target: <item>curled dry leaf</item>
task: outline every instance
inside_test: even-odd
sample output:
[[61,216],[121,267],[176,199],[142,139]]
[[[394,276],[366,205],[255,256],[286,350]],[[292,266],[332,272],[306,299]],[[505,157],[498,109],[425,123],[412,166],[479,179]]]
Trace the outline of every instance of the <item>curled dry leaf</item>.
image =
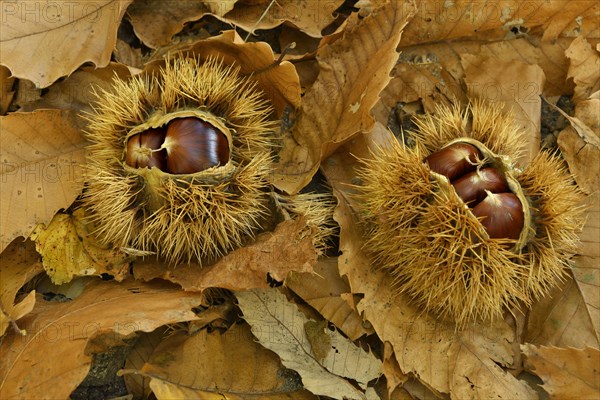
[[30,237],[36,244],[36,248],[41,255],[44,268],[54,284],[62,284],[70,281],[75,277],[80,276],[109,274],[119,281],[123,280],[128,274],[131,257],[117,249],[107,247],[99,244],[90,233],[93,229],[84,220],[84,211],[80,208],[71,214],[57,213],[47,227],[42,224],[37,227]]
[[116,42],[117,30],[122,17],[132,0],[100,0],[89,4],[78,2],[63,1],[31,3],[27,1],[18,1],[3,4],[3,28],[0,34],[0,51],[3,55],[2,65],[7,66],[15,77],[27,79],[35,83],[37,87],[46,87],[62,76],[68,75],[84,63],[90,61],[100,67],[107,65]]
[[[363,350],[337,332],[326,331],[322,333],[327,335],[330,344],[327,349],[319,345],[319,352],[322,357],[317,357],[305,330],[305,324],[310,321],[285,296],[275,289],[254,289],[236,293],[239,305],[244,315],[244,319],[250,324],[253,333],[261,344],[278,354],[285,366],[298,372],[306,389],[315,394],[336,398],[365,399],[365,394],[354,387],[345,378],[353,379],[365,390],[367,383],[381,375],[381,362],[371,353]],[[314,334],[312,344],[319,340]]]
[[2,356],[0,360],[0,398],[67,398],[88,372],[92,357],[85,352],[87,342],[99,334],[111,331],[124,337],[138,331],[151,331],[162,325],[197,319],[191,309],[202,302],[202,295],[198,293],[187,293],[162,283],[145,284],[140,282],[130,281],[120,283],[97,280],[91,281],[80,296],[70,302],[50,303],[38,298],[35,309],[22,320],[22,327],[29,333],[25,336],[9,333],[0,345]]
[[310,399],[315,398],[302,388],[302,383],[284,368],[275,354],[256,343],[247,324],[234,324],[224,333],[203,330],[192,336],[188,336],[183,331],[176,332],[163,341],[155,348],[151,357],[139,370],[123,370],[123,374],[136,373],[151,379],[150,387],[158,399],[186,398],[207,399],[219,398],[238,399]]
[[396,51],[403,28],[412,15],[413,9],[393,0],[377,12],[363,20],[355,29],[345,32],[344,37],[329,45],[322,47],[317,55],[321,69],[317,80],[303,98],[301,113],[291,134],[286,137],[274,175],[273,182],[275,186],[291,194],[295,193],[308,183],[318,168],[320,160],[330,154],[338,146],[360,131],[369,131],[372,127],[375,119],[369,113],[379,98],[379,94],[390,80],[389,74],[399,56]]
[[343,254],[339,258],[340,273],[347,276],[353,293],[363,294],[364,298],[358,305],[358,310],[372,325],[382,341],[391,343],[400,368],[405,373],[413,373],[427,386],[438,392],[450,393],[457,398],[489,398],[495,396],[507,398],[535,399],[533,390],[499,367],[510,366],[514,360],[510,348],[515,336],[505,321],[497,321],[491,325],[472,324],[460,331],[453,325],[441,322],[414,307],[405,296],[392,294],[389,276],[374,266],[362,248],[363,244],[352,207],[351,190],[348,185],[352,182],[352,169],[356,164],[356,157],[368,157],[369,149],[377,144],[385,146],[390,140],[381,129],[376,129],[373,136],[363,134],[347,144],[325,162],[324,171],[339,201],[334,218],[340,225],[340,249]]
[[522,165],[529,163],[537,153],[540,146],[541,104],[540,96],[545,80],[543,70],[537,65],[529,65],[520,61],[481,57],[477,55],[463,54],[462,59],[463,67],[465,71],[465,80],[470,96],[483,99],[491,103],[496,103],[507,112],[511,112],[514,116],[521,129],[527,133],[527,144],[523,146],[525,149],[524,154],[520,161]]
[[182,30],[187,22],[198,20],[207,14],[212,14],[218,17],[221,17],[232,9],[237,0],[213,1],[170,1],[166,2],[161,0],[144,0],[134,2],[128,10],[127,14],[136,34],[144,44],[152,48],[156,48],[167,45],[170,43],[173,36]]
[[312,240],[312,235],[307,233],[308,228],[304,219],[297,219],[284,221],[277,226],[273,232],[264,233],[258,236],[255,242],[247,245],[228,254],[212,265],[203,267],[198,264],[193,264],[168,267],[164,264],[159,262],[144,262],[134,265],[134,274],[136,279],[149,280],[159,277],[181,285],[184,290],[202,291],[211,287],[217,287],[232,290],[242,290],[250,288],[263,288],[268,287],[267,276],[272,276],[275,280],[283,281],[290,272],[311,272],[313,266],[316,262],[316,254]]
[[224,16],[223,20],[232,23],[248,32],[253,33],[257,30],[270,29],[280,25],[285,22],[296,27],[305,33],[313,37],[321,37],[322,30],[334,21],[336,9],[344,3],[340,0],[322,1],[309,1],[281,0],[276,1],[268,0],[261,0],[257,1],[238,1],[234,8]]
[[0,280],[1,284],[0,289],[0,338],[12,324],[27,314],[32,311],[36,300],[35,291],[31,291],[27,296],[19,300],[16,297],[19,290],[33,277],[43,270],[40,260],[39,254],[35,251],[35,247],[31,241],[23,241],[16,238],[0,255]]
[[85,162],[84,148],[87,144],[80,132],[80,122],[71,111],[40,110],[32,113],[16,113],[0,117],[0,157],[2,161],[2,192],[0,196],[0,241],[2,250],[16,237],[21,236],[27,237],[39,223],[48,224],[57,210],[69,207],[81,191],[83,185],[81,165]]
[[350,288],[347,282],[339,276],[337,264],[337,258],[328,258],[317,261],[313,272],[307,273],[291,273],[285,281],[285,285],[293,291],[314,308],[327,320],[333,323],[353,341],[364,335],[372,333],[372,329],[364,324],[360,316],[341,295],[350,293]]
[[[278,63],[270,46],[264,42],[256,42],[246,43],[233,29],[216,36],[190,44],[180,45],[170,49],[169,52],[179,51],[193,54],[202,61],[210,57],[222,59],[225,65],[234,64],[240,68],[240,73],[256,81],[259,87],[265,94],[271,102],[280,116],[286,107],[296,108],[300,106],[301,93],[299,79],[294,65],[286,61]],[[157,60],[148,64],[145,70],[149,72],[155,70],[163,61]]]
[[529,344],[520,346],[526,356],[526,365],[527,369],[544,380],[543,389],[550,394],[552,398],[561,399],[596,399],[600,390],[600,349],[588,347],[583,349],[548,347],[544,346],[536,347]]

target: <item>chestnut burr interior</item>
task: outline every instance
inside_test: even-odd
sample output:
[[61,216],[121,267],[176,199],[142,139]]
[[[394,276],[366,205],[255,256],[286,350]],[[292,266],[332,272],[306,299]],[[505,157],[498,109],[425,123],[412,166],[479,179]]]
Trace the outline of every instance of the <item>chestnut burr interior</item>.
[[147,168],[156,167],[162,171],[172,174],[191,174],[202,171],[215,166],[226,164],[230,158],[230,149],[227,137],[215,127],[205,121],[195,117],[185,117],[173,119],[161,127],[134,134],[128,139],[125,160],[126,164],[134,168]]
[[455,143],[427,156],[425,160],[432,171],[447,177],[457,194],[481,222],[489,237],[495,239],[507,239],[518,240],[524,225],[524,217],[523,206],[517,196],[510,189],[504,173],[493,166],[485,164],[481,153],[476,147],[467,143]]

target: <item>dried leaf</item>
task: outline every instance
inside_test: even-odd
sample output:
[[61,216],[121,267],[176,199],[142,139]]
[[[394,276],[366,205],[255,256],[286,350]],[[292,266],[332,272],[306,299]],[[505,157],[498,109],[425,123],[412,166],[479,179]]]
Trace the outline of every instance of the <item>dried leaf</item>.
[[202,295],[197,293],[187,293],[161,283],[146,284],[132,281],[118,283],[98,280],[92,280],[80,296],[71,301],[60,303],[46,302],[38,298],[35,309],[22,320],[22,327],[28,331],[27,337],[9,333],[0,345],[0,351],[3,356],[0,360],[0,398],[67,398],[85,376],[91,363],[91,357],[84,351],[89,340],[101,333],[111,331],[123,337],[137,331],[152,331],[161,325],[197,319],[191,309],[202,301]]
[[381,340],[392,344],[399,366],[404,373],[413,373],[427,386],[439,392],[450,393],[457,398],[487,398],[494,397],[532,399],[536,396],[527,385],[517,380],[498,365],[510,366],[513,360],[511,345],[515,335],[504,321],[497,321],[490,326],[474,324],[461,331],[457,330],[455,326],[438,320],[413,306],[404,295],[392,295],[389,276],[384,272],[375,268],[362,248],[363,244],[351,206],[353,200],[349,196],[353,165],[357,164],[355,157],[368,156],[369,149],[377,143],[385,145],[389,140],[378,129],[372,139],[367,134],[350,142],[328,160],[323,169],[339,201],[334,218],[340,225],[340,248],[343,254],[339,258],[340,273],[347,276],[353,293],[363,294],[364,298],[358,305],[358,309],[373,326]]
[[286,22],[313,37],[321,37],[321,31],[335,20],[334,14],[337,8],[344,2],[340,0],[327,1],[323,0],[300,1],[290,0],[260,0],[258,1],[239,1],[233,9],[224,16],[224,20],[232,23],[248,32],[254,33],[256,30],[271,29]]
[[125,370],[124,373],[137,373],[151,379],[150,387],[158,399],[186,398],[205,399],[222,398],[233,399],[310,399],[315,398],[304,390],[301,383],[282,366],[277,356],[272,352],[267,350],[254,341],[247,324],[234,324],[224,333],[203,330],[192,336],[188,336],[182,331],[177,332],[161,342],[154,351],[150,360],[139,370]]
[[131,75],[127,67],[121,64],[115,63],[110,63],[107,67],[103,68],[85,67],[75,72],[63,80],[52,85],[42,97],[42,98],[23,105],[20,111],[32,111],[42,108],[56,108],[66,110],[72,110],[79,113],[92,111],[92,104],[97,100],[92,90],[110,90],[114,76],[124,80]]
[[572,268],[573,279],[569,278],[562,287],[556,289],[548,296],[535,305],[529,315],[527,342],[538,345],[569,347],[600,347],[600,300],[599,288],[600,284],[600,230],[600,195],[596,194],[587,197],[588,218],[580,236],[582,242],[580,254],[574,257]]
[[597,160],[600,156],[600,114],[597,112],[600,107],[600,99],[590,99],[580,102],[577,106],[574,118],[568,115],[555,106],[551,106],[558,111],[569,121],[571,125],[560,132],[557,141],[562,153],[568,164],[570,170],[574,175],[579,187],[586,193],[589,194],[596,192],[600,186],[600,165],[597,163],[590,163],[589,160]]
[[15,80],[15,78],[11,76],[10,70],[4,66],[0,66],[0,115],[5,115],[14,97],[15,92],[13,91],[13,87]]
[[578,36],[571,44],[565,53],[570,61],[570,65],[568,73],[568,77],[573,79],[576,86],[573,95],[573,99],[576,103],[589,98],[591,94],[600,90],[600,56],[599,52],[593,49],[590,43],[586,40],[584,36]]
[[21,287],[37,274],[43,270],[40,260],[39,254],[35,251],[35,247],[31,241],[23,241],[17,238],[0,255],[0,338],[12,324],[11,320],[15,322],[33,310],[35,302],[35,291],[31,291],[27,296],[19,301],[17,301],[16,296]]
[[527,142],[522,145],[526,151],[520,161],[525,164],[532,160],[540,147],[541,105],[540,97],[545,79],[543,71],[539,66],[526,64],[520,61],[489,58],[466,54],[461,57],[465,73],[465,80],[470,96],[484,99],[491,103],[498,103],[498,106],[503,106],[505,111],[513,113],[516,121],[522,130],[526,132]]
[[318,261],[312,273],[291,273],[285,281],[285,285],[297,294],[305,301],[319,312],[326,319],[334,324],[353,341],[366,334],[372,333],[372,329],[365,328],[361,316],[340,296],[345,293],[350,293],[350,288],[347,282],[338,275],[337,258],[326,258]]
[[31,3],[23,0],[3,4],[3,28],[0,34],[0,51],[3,55],[2,64],[10,68],[13,76],[33,81],[37,87],[46,87],[62,76],[68,75],[84,63],[90,61],[100,68],[109,63],[112,50],[115,45],[118,27],[125,10],[132,0],[101,0],[87,4],[62,0],[49,3]]
[[[166,327],[161,327],[151,332],[144,332],[140,333],[133,347],[127,356],[124,368],[127,370],[140,370],[145,363],[149,361],[156,348],[164,338],[167,332]],[[142,375],[132,374],[125,374],[124,379],[128,392],[138,399],[145,399],[149,397],[151,393],[149,385],[150,379]]]
[[212,14],[221,17],[232,9],[237,0],[213,1],[170,1],[166,2],[161,0],[143,0],[134,2],[128,10],[128,16],[134,28],[136,34],[144,44],[152,48],[156,48],[167,45],[171,42],[173,36],[182,30],[187,22],[198,20],[207,14]]
[[85,160],[84,148],[87,143],[81,135],[79,122],[71,111],[41,110],[31,113],[14,113],[0,118],[0,157],[2,161],[2,183],[3,187],[1,195],[0,236],[1,249],[5,248],[16,236],[28,236],[36,225],[40,223],[48,224],[56,211],[69,206],[81,192],[83,186],[81,165]]
[[561,37],[586,36],[597,33],[598,19],[598,3],[592,0],[572,1],[564,0],[548,2],[541,0],[510,2],[494,0],[484,2],[428,0],[419,1],[418,12],[415,17],[407,26],[403,41],[403,45],[422,44],[428,42],[447,41],[464,37],[468,37],[472,40],[490,41],[500,39],[508,39],[524,35],[534,36],[543,35],[543,41],[551,41]]
[[304,97],[301,113],[291,135],[285,139],[273,179],[274,185],[289,193],[295,193],[307,184],[318,168],[320,160],[330,154],[335,148],[358,132],[371,130],[374,120],[369,113],[379,98],[379,94],[390,80],[389,74],[397,60],[398,54],[395,50],[399,42],[403,27],[412,16],[412,9],[403,8],[398,2],[392,1],[377,13],[364,19],[354,30],[346,32],[343,38],[320,49],[317,56],[321,71],[316,81]]
[[312,349],[304,327],[308,320],[293,304],[289,303],[284,295],[274,289],[255,289],[236,293],[239,305],[244,315],[244,319],[251,325],[252,331],[262,345],[278,354],[285,366],[298,372],[305,387],[314,394],[337,398],[364,399],[365,395],[350,384],[344,377],[354,379],[361,387],[366,388],[367,383],[381,375],[381,362],[370,353],[364,351],[336,332],[326,332],[330,338],[331,350],[327,352],[321,363]]
[[584,399],[596,399],[600,391],[600,350],[588,347],[584,349],[562,348],[541,346],[537,347],[527,344],[520,346],[527,357],[526,365],[529,370],[544,380],[543,388],[554,398]]
[[[261,42],[245,43],[236,31],[224,31],[221,35],[202,40],[190,45],[179,46],[176,50],[193,54],[202,59],[212,56],[223,59],[226,65],[234,64],[240,67],[241,74],[246,75],[257,82],[258,86],[272,103],[280,116],[287,106],[295,108],[300,107],[300,96],[301,92],[298,75],[293,64],[286,61],[277,63],[271,48],[267,43]],[[157,62],[148,65],[147,70],[154,68]]]
[[36,248],[43,258],[44,268],[54,284],[59,285],[71,281],[74,277],[92,275],[100,275],[105,273],[111,275],[118,281],[123,280],[128,274],[129,264],[131,257],[117,249],[109,248],[98,243],[90,233],[91,229],[84,221],[84,212],[81,208],[70,214],[60,213],[56,214],[48,226],[39,225],[29,237],[36,242]]
[[290,272],[310,272],[316,261],[316,254],[312,240],[312,235],[306,233],[308,227],[303,219],[285,221],[279,224],[272,233],[265,233],[258,236],[255,242],[232,252],[225,256],[213,265],[203,267],[198,264],[193,264],[177,266],[168,266],[163,263],[147,261],[134,265],[134,274],[136,278],[148,281],[159,277],[181,285],[184,290],[201,291],[211,287],[216,287],[234,290],[243,290],[249,288],[268,287],[267,276],[272,276],[275,280],[283,281]]

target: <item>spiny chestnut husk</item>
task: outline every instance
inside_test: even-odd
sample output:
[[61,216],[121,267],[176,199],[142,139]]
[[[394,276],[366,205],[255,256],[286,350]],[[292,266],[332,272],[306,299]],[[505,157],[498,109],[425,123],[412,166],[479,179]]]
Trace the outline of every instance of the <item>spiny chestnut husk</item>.
[[570,258],[577,250],[578,234],[583,218],[581,196],[560,158],[542,151],[523,169],[516,166],[525,138],[512,117],[480,101],[475,101],[466,108],[439,106],[434,113],[416,118],[416,131],[409,133],[416,139],[413,147],[396,142],[392,146],[376,150],[370,159],[362,160],[357,173],[361,183],[356,187],[358,204],[363,219],[365,232],[365,248],[377,266],[389,271],[396,293],[406,293],[418,306],[456,323],[459,328],[470,322],[491,320],[500,316],[505,309],[519,306],[519,301],[528,306],[545,294],[563,277]]
[[[88,149],[88,169],[83,202],[93,223],[98,227],[95,233],[100,242],[145,253],[151,251],[171,263],[195,261],[211,261],[240,246],[264,227],[272,201],[267,178],[271,170],[275,145],[275,131],[279,125],[265,96],[249,78],[241,76],[236,68],[223,66],[216,58],[210,58],[202,64],[197,58],[182,58],[171,60],[157,73],[124,81],[116,79],[111,91],[101,91],[93,113],[89,114],[88,138],[92,143]],[[319,212],[307,213],[306,218],[311,223],[311,218],[332,208],[324,206]],[[287,199],[292,203],[305,201],[297,196]]]

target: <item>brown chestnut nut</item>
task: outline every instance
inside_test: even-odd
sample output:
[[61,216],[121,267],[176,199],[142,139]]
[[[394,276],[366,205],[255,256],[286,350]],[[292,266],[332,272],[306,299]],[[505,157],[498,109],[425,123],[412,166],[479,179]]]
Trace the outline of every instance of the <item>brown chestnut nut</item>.
[[473,214],[480,219],[482,224],[490,237],[491,238],[497,238],[518,239],[523,228],[524,218],[523,208],[521,203],[515,194],[511,193],[494,193],[486,191],[487,195],[483,200],[472,209]]
[[485,198],[487,189],[493,193],[509,192],[508,184],[503,174],[496,169],[488,167],[467,173],[452,182],[454,188],[463,201],[467,204],[473,202],[477,203]]
[[455,143],[429,155],[425,160],[429,165],[431,170],[445,176],[451,181],[460,176],[468,172],[475,170],[477,161],[481,158],[481,154],[475,146],[465,143]]
[[211,167],[225,164],[229,161],[230,153],[228,140],[226,136],[208,123],[194,117],[173,119],[167,126],[166,138],[162,146],[167,152],[167,172],[174,174],[190,174],[202,171]]
[[156,167],[162,170],[166,167],[166,152],[163,150],[159,150],[165,139],[165,131],[160,129],[151,129],[133,135],[127,140],[126,159],[126,164],[134,168]]

